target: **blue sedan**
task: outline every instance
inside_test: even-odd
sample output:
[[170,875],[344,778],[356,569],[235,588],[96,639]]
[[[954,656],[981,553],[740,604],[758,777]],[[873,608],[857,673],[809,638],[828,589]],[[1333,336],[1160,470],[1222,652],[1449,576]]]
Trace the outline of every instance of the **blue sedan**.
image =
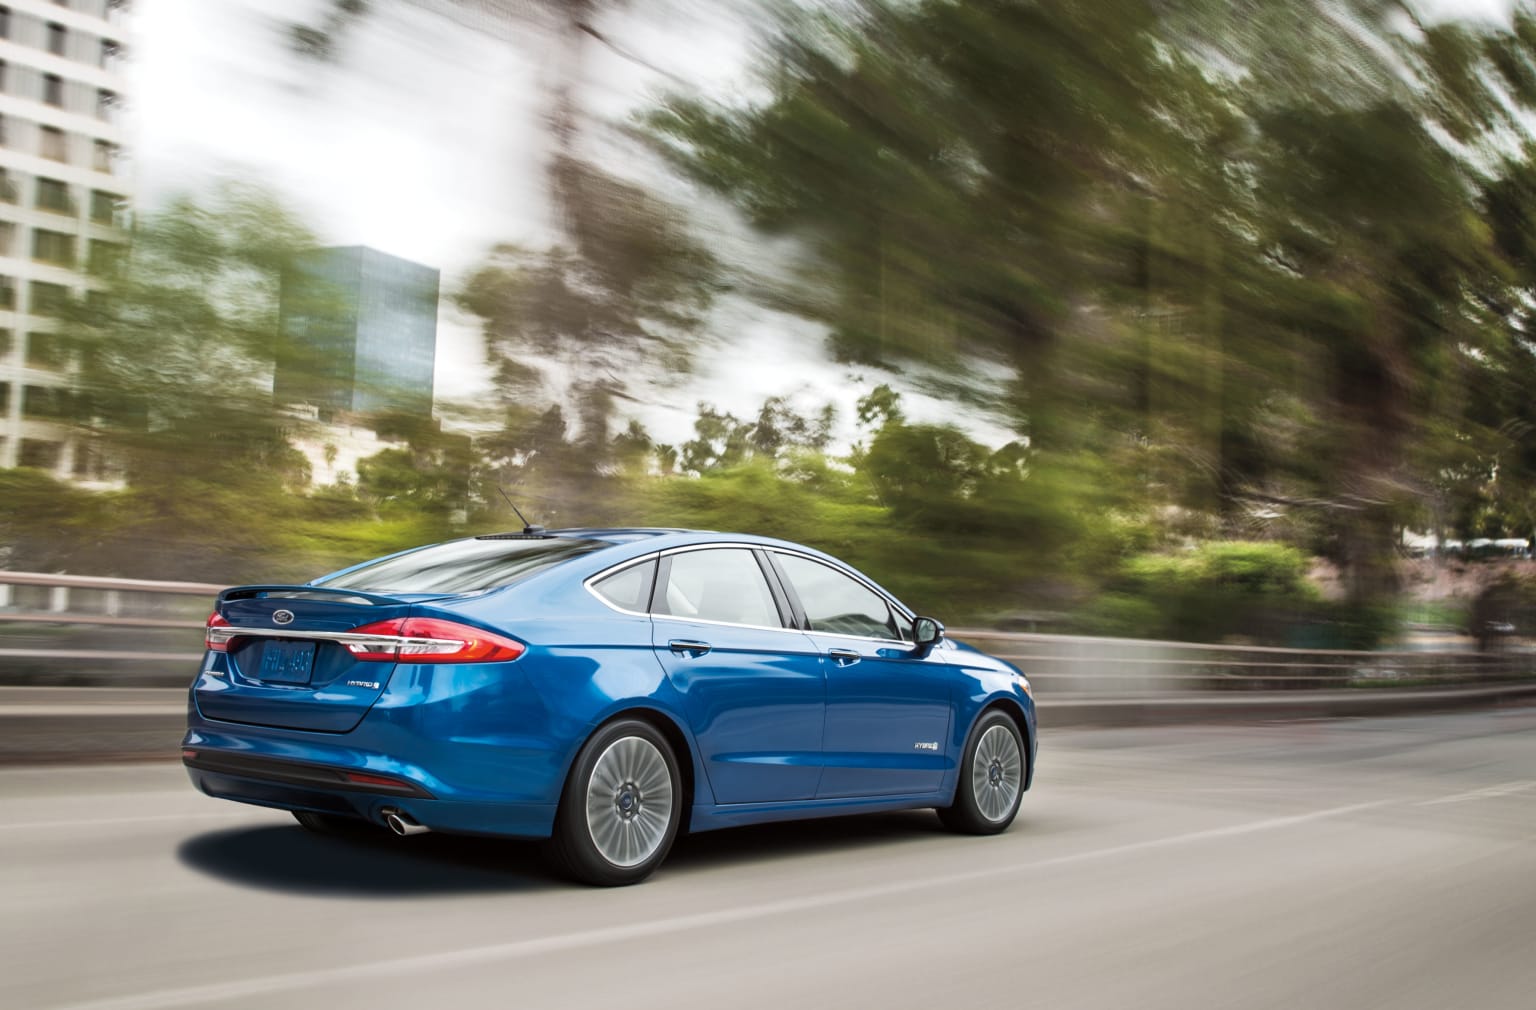
[[206,626],[207,650],[191,694],[182,758],[194,784],[209,796],[289,810],[305,828],[326,833],[427,830],[546,839],[556,864],[575,879],[604,886],[638,882],[660,865],[678,834],[768,821],[912,808],[935,808],[945,824],[960,832],[992,835],[1009,827],[1031,782],[1036,748],[1036,716],[1029,683],[1013,666],[946,638],[940,622],[916,615],[871,580],[825,553],[759,536],[658,529],[528,529],[523,532],[472,537],[376,559],[299,585],[254,585],[223,591]]

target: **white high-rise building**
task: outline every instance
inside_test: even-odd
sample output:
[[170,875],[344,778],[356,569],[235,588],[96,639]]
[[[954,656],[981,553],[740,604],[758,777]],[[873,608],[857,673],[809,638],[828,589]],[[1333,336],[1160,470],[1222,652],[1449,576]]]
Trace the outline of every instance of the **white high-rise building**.
[[31,465],[67,479],[102,480],[99,459],[67,426],[73,357],[53,336],[55,308],[69,298],[84,298],[96,284],[90,277],[113,263],[122,250],[121,225],[130,191],[123,158],[123,42],[129,0],[10,0],[0,4],[0,468]]

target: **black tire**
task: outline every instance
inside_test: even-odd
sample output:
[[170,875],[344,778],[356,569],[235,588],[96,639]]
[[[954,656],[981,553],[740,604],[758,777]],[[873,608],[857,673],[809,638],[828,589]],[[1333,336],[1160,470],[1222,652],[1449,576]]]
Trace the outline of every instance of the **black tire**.
[[567,778],[548,848],[555,867],[579,882],[599,886],[621,886],[637,883],[650,875],[666,857],[676,837],[682,819],[684,795],[676,757],[664,736],[648,722],[625,719],[603,726],[584,744]]
[[[978,835],[998,834],[1009,827],[1018,812],[1028,771],[1028,757],[1018,727],[1006,713],[994,709],[986,712],[977,720],[967,739],[952,806],[936,811],[944,825],[954,831]],[[978,779],[978,759],[984,762]]]
[[382,835],[385,829],[368,821],[356,817],[305,810],[291,811],[296,821],[307,830],[316,834],[337,837],[361,837]]

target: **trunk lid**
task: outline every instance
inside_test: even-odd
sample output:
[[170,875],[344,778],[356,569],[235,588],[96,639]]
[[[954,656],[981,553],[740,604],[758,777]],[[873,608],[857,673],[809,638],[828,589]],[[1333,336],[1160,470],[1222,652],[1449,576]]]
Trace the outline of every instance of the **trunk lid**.
[[395,661],[360,659],[347,647],[348,635],[360,627],[409,615],[413,603],[427,597],[407,597],[305,586],[245,586],[221,592],[214,611],[229,625],[218,632],[231,634],[224,652],[209,651],[193,691],[198,708],[206,718],[280,728],[340,733],[353,729],[383,692],[395,667]]

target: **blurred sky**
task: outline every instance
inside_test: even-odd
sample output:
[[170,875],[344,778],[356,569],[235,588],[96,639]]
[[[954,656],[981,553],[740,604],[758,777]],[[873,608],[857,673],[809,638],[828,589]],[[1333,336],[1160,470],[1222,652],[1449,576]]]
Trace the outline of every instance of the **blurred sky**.
[[[547,234],[541,190],[542,132],[539,128],[558,49],[535,25],[466,25],[399,0],[373,5],[377,13],[346,36],[338,66],[317,65],[289,53],[283,32],[292,22],[320,23],[325,0],[140,0],[134,5],[132,83],[134,169],[142,203],[150,210],[175,191],[201,188],[221,175],[257,180],[275,188],[330,244],[364,244],[442,269],[445,296],[497,241],[539,246]],[[851,374],[827,361],[818,328],[787,317],[727,302],[711,330],[726,335],[699,351],[697,374],[685,380],[645,383],[632,410],[661,442],[687,439],[698,399],[710,400],[740,415],[753,413],[767,395],[791,395],[803,410],[832,399],[842,409],[841,442],[852,440],[852,400],[882,380],[902,388],[914,419],[953,419],[954,405],[923,395],[921,375]],[[643,19],[633,12],[603,18],[602,29],[625,55],[591,45],[585,107],[619,122],[666,90],[684,86],[721,97],[744,92],[752,25],[767,5],[745,0],[652,0]],[[487,389],[476,322],[458,313],[445,299],[439,326],[437,398],[470,400]],[[1422,0],[1427,17],[1507,18],[1512,0]],[[761,259],[759,246],[718,209],[703,220],[712,247]],[[603,166],[611,171],[642,171],[646,182],[698,207],[697,195],[616,148]],[[996,446],[1010,439],[1002,420],[976,414],[962,419],[975,436]]]

